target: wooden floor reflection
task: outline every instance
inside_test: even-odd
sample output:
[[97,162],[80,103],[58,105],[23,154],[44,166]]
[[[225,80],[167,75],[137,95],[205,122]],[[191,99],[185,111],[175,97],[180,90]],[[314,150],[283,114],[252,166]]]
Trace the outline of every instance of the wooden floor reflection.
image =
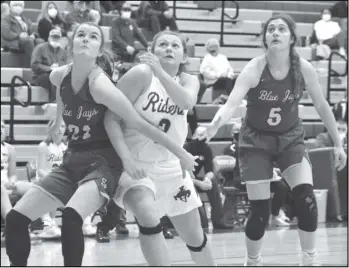
[[[113,231],[110,243],[99,244],[94,238],[86,238],[85,253],[83,264],[85,266],[145,266],[146,263],[140,249],[138,235],[138,230],[136,226],[129,225],[130,233],[129,237],[116,236]],[[263,258],[263,264],[266,266],[298,266],[299,262],[299,254],[300,250],[297,230],[294,228],[275,228],[266,232],[262,254]],[[347,266],[347,257],[348,253],[347,240],[347,224],[342,224],[328,225],[320,224],[317,235],[317,245],[319,256],[319,261],[325,266]],[[239,266],[243,265],[245,252],[244,239],[244,233],[242,229],[233,231],[214,233],[209,228],[208,232],[212,242],[213,251],[216,261],[219,266]],[[33,266],[63,266],[60,241],[47,241],[41,242],[33,242],[28,265]],[[179,237],[175,236],[173,240],[167,240],[171,254],[172,266],[189,266],[193,265],[187,248]],[[1,266],[8,266],[9,264],[5,248],[1,248]]]

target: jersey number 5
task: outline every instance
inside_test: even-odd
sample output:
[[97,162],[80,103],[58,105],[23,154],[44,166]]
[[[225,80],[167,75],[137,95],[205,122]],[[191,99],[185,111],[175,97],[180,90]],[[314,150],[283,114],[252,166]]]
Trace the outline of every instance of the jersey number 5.
[[280,114],[281,108],[279,107],[275,108],[271,108],[267,122],[270,126],[276,126],[280,123],[282,119]]
[[[78,126],[71,124],[69,124],[68,127],[69,133],[72,133],[71,138],[73,140],[78,140],[79,138],[80,128]],[[88,125],[84,125],[82,129],[83,133],[82,138],[84,140],[89,138],[90,137],[91,137],[90,131],[90,127]]]

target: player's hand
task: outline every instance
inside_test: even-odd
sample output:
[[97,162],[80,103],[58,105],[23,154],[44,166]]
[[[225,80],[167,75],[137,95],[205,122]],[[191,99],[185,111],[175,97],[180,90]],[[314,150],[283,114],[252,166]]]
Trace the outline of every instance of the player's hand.
[[347,161],[347,156],[343,148],[343,147],[339,146],[341,147],[334,147],[335,162],[335,166],[339,171],[343,169],[346,165]]
[[196,183],[196,186],[201,189],[201,190],[206,191],[210,190],[212,187],[212,183],[210,184],[205,181],[199,181],[199,179]]
[[132,157],[131,157],[124,161],[123,160],[123,165],[125,172],[129,174],[133,179],[138,180],[147,177],[147,175],[144,169],[143,169],[138,166],[137,165]]
[[194,178],[195,178],[193,171],[195,170],[195,166],[199,165],[198,164],[196,161],[198,158],[198,156],[194,156],[189,153],[183,149],[183,155],[178,159],[180,159],[180,163],[182,170],[182,175],[184,179],[185,177],[186,171],[188,171],[191,177]]
[[8,190],[14,190],[16,186],[14,182],[13,181],[9,181],[5,183],[4,184],[5,188]]
[[218,125],[221,120],[220,116],[217,121],[215,123],[211,123],[207,126],[209,127],[203,127],[202,131],[199,133],[197,133],[197,138],[200,140],[206,140],[206,143],[208,143],[216,134],[219,128]]
[[139,57],[141,63],[147,64],[151,68],[155,75],[156,75],[162,71],[163,70],[159,60],[157,56],[150,52],[147,52],[143,54]]

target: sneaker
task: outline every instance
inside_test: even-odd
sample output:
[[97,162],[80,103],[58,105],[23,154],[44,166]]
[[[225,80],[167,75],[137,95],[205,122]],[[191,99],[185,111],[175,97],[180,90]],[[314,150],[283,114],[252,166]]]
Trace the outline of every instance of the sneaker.
[[101,228],[97,228],[96,237],[97,242],[102,243],[109,243],[110,241],[110,239],[109,230],[108,230]]
[[248,256],[246,258],[246,262],[245,260],[244,266],[262,266],[262,259],[260,255],[256,256],[258,257],[252,258]]
[[96,234],[96,230],[97,228],[91,224],[84,224],[82,228],[83,230],[84,235],[87,236],[95,236]]
[[126,235],[130,234],[129,233],[129,231],[125,225],[120,224],[116,226],[116,230],[117,234]]
[[308,253],[304,251],[302,251],[301,262],[300,261],[300,266],[321,266],[321,265],[317,260],[317,253],[315,252],[312,254]]
[[170,231],[166,230],[167,231],[163,230],[163,234],[166,240],[167,239],[172,239],[175,237],[173,235]]
[[59,227],[55,225],[51,225],[49,226],[45,226],[43,230],[38,236],[39,237],[43,239],[44,239],[61,238],[61,231]]
[[277,216],[271,216],[271,221],[270,225],[272,226],[283,227],[287,227],[291,225],[282,218],[283,217]]
[[289,223],[290,221],[290,219],[286,216],[285,212],[281,209],[280,210],[279,215],[284,221]]

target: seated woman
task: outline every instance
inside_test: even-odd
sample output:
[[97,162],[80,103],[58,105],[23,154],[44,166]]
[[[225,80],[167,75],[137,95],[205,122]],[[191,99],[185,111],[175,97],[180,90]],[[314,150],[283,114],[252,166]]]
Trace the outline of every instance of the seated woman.
[[205,46],[207,53],[204,57],[200,67],[200,72],[202,75],[207,86],[208,87],[212,87],[214,91],[220,90],[224,90],[226,95],[229,95],[234,86],[236,77],[232,68],[227,58],[224,54],[220,53],[220,47],[219,43],[217,39],[212,38],[206,42]]
[[[317,47],[317,56],[327,59],[331,50],[335,49],[339,49],[339,53],[346,57],[346,53],[344,48],[345,38],[344,34],[337,22],[331,20],[331,11],[328,9],[324,9],[322,12],[322,19],[318,21],[314,24],[314,32],[310,42],[314,46],[312,47]],[[328,50],[330,51],[325,51]]]

